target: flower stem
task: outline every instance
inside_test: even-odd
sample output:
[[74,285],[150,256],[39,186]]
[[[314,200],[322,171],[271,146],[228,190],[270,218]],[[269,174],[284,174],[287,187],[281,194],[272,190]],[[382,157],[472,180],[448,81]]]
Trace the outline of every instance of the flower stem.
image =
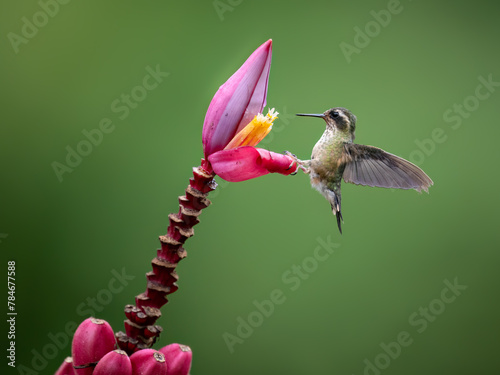
[[187,254],[182,246],[186,240],[194,235],[193,226],[199,223],[199,216],[204,208],[208,207],[211,202],[207,198],[208,193],[216,188],[217,184],[213,179],[214,174],[209,162],[202,158],[201,166],[193,169],[193,176],[190,180],[184,196],[179,196],[179,213],[169,214],[169,223],[167,234],[159,237],[161,246],[157,251],[157,255],[152,261],[153,270],[147,273],[147,290],[135,297],[135,305],[126,305],[124,310],[127,318],[125,322],[125,332],[116,333],[118,346],[129,354],[141,349],[150,348],[162,332],[162,327],[154,323],[161,315],[160,308],[169,301],[166,296],[178,290],[177,282],[178,276],[175,270],[177,265]]

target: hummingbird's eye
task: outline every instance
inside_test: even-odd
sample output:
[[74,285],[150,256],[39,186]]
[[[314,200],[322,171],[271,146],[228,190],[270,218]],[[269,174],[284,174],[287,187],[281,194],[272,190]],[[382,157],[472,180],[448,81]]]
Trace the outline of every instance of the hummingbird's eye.
[[333,118],[335,118],[339,117],[339,113],[338,111],[334,111],[329,115]]

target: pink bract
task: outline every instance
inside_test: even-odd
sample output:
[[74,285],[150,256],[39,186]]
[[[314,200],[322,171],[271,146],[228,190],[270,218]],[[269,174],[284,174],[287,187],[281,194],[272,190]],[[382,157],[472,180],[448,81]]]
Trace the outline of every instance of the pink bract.
[[272,40],[268,40],[255,50],[245,62],[217,91],[210,104],[204,121],[202,139],[204,151],[206,158],[213,153],[222,150],[236,134],[252,120],[254,116],[261,112],[266,104],[267,91],[272,52]]
[[238,182],[247,180],[265,175],[269,173],[279,173],[285,175],[291,174],[297,172],[297,165],[295,161],[288,156],[259,148],[247,146],[233,149],[225,150],[214,153],[209,158],[215,173],[225,180],[231,182]]

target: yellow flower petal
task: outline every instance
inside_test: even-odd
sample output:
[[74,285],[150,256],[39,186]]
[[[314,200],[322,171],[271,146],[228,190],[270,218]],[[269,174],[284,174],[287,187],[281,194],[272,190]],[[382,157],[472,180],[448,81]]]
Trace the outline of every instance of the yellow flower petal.
[[259,113],[252,121],[233,137],[233,139],[226,145],[225,150],[243,146],[255,146],[271,131],[273,122],[277,117],[278,113],[273,108],[268,111],[266,116]]

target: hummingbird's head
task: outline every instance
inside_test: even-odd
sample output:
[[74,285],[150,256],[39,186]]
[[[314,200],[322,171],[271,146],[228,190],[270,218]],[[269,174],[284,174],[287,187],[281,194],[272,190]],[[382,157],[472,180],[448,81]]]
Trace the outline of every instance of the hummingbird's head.
[[347,109],[342,107],[336,107],[330,109],[326,111],[322,114],[296,114],[300,116],[319,117],[325,120],[327,129],[332,130],[330,131],[341,133],[347,136],[350,136],[353,141],[355,137],[356,116]]

